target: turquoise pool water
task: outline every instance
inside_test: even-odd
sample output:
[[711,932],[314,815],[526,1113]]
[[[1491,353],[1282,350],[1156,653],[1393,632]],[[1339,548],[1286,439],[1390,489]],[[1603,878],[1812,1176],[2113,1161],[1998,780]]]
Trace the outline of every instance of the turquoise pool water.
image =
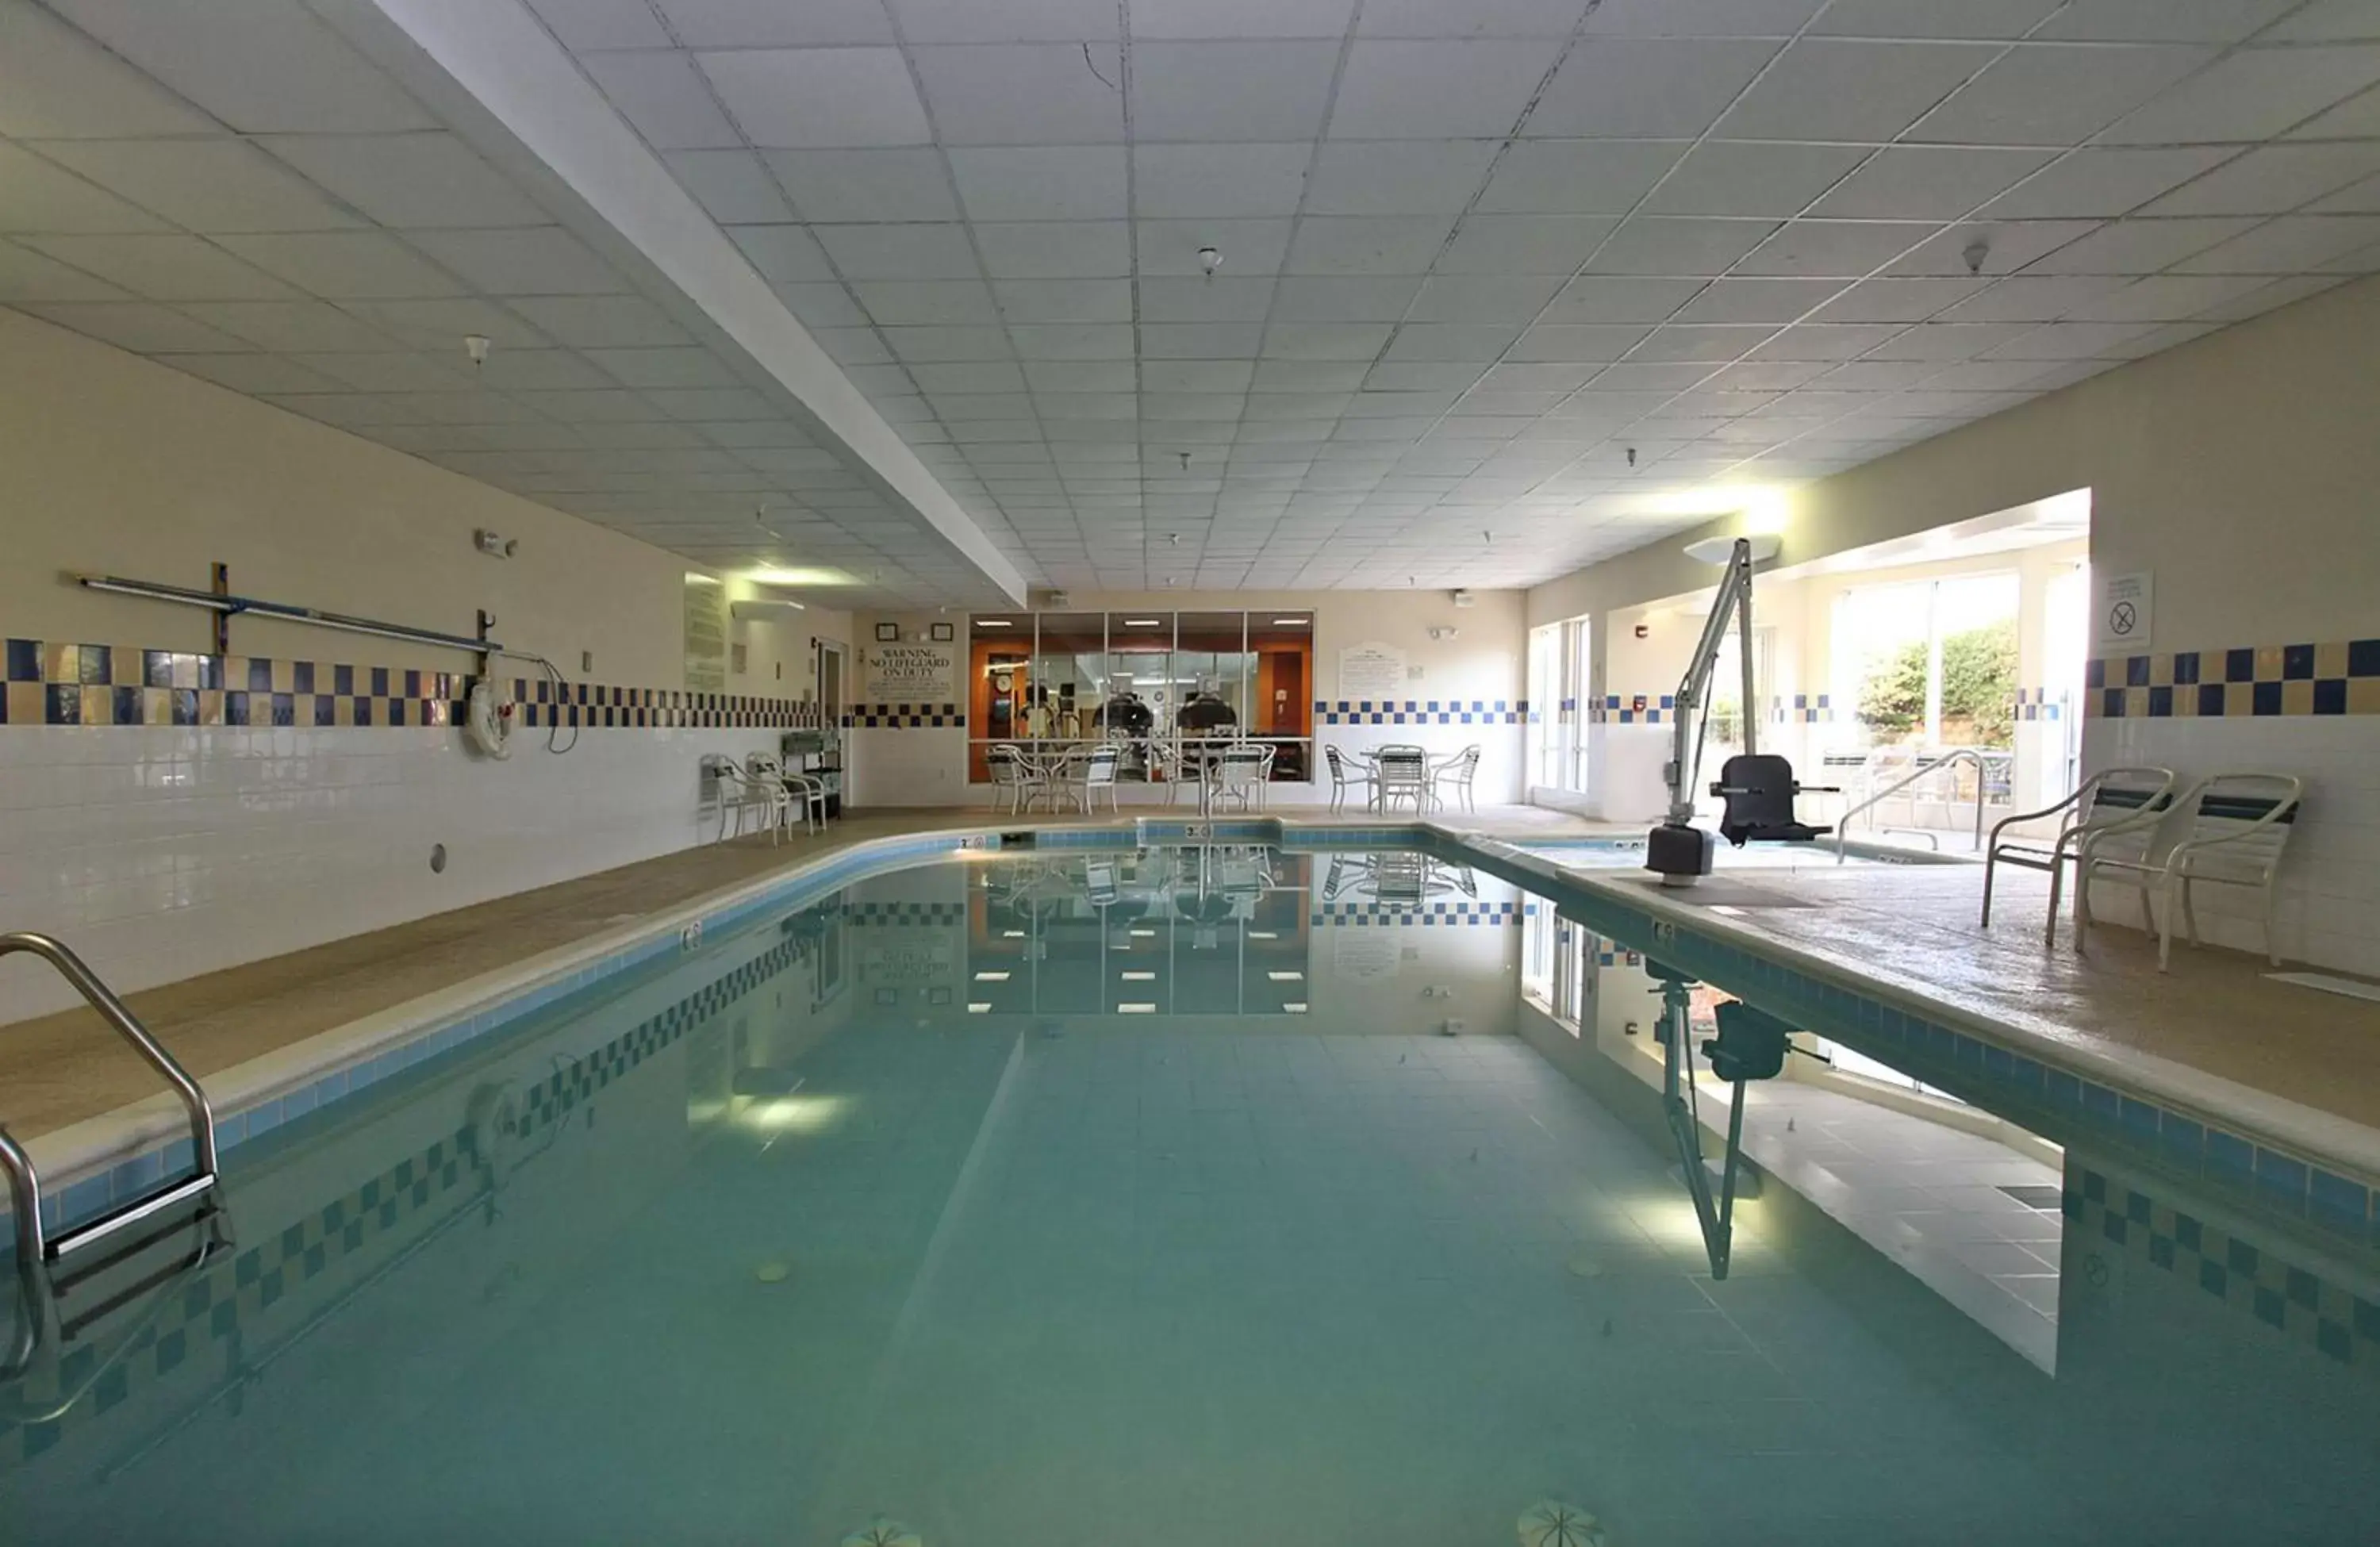
[[905,1522],[930,1547],[1058,1543],[1510,1543],[1521,1511],[1549,1497],[1592,1511],[1615,1543],[2369,1542],[2380,1515],[2380,1277],[2369,1237],[2071,1129],[2050,1199],[1974,1211],[1989,1248],[2045,1270],[2055,1375],[1918,1276],[1873,1224],[1957,1213],[1903,1140],[1865,1140],[1868,1196],[1799,1196],[1778,1171],[1744,1208],[1726,1279],[1714,1278],[1631,1019],[1651,1016],[1639,940],[1574,941],[1573,1031],[1524,994],[1559,923],[1549,907],[1488,874],[1418,856],[1220,849],[1030,855],[941,863],[859,883],[832,899],[646,968],[234,1151],[231,1252],[97,1326],[0,1398],[0,1542],[834,1543],[875,1519]]

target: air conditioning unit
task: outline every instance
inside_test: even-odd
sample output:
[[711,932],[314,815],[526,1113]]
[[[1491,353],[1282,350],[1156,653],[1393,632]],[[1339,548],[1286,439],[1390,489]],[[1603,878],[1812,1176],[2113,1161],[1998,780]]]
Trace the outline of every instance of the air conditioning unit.
[[1457,588],[1451,591],[1451,602],[1456,608],[1468,608],[1475,604],[1475,598],[1473,592],[1467,589]]
[[1028,600],[1035,608],[1046,610],[1062,610],[1069,608],[1073,604],[1070,593],[1062,590],[1046,590],[1034,596],[1029,596]]

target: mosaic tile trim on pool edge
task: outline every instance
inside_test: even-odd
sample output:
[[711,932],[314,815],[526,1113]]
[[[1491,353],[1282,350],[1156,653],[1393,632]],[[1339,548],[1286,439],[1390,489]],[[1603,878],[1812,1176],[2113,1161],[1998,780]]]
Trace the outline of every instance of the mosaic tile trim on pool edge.
[[1555,891],[1564,912],[1603,935],[1668,962],[1801,1026],[1881,1059],[1904,1072],[1999,1113],[2057,1141],[2093,1141],[2201,1180],[2222,1196],[2239,1198],[2359,1243],[2380,1240],[2372,1186],[2282,1148],[2046,1065],[2036,1058],[1720,939],[1564,881],[1554,882],[1483,853],[1479,868],[1524,886]]
[[2237,1237],[2185,1211],[2177,1211],[2127,1183],[2084,1167],[2081,1190],[2065,1189],[2061,1210],[2095,1249],[2111,1248],[2199,1288],[2206,1297],[2264,1324],[2285,1339],[2312,1346],[2332,1359],[2380,1376],[2380,1303],[2356,1295],[2252,1242]]
[[[228,1342],[295,1287],[390,1236],[484,1168],[466,1131],[439,1141],[255,1246],[235,1250],[231,1295],[219,1295],[212,1273],[180,1291],[132,1344],[125,1358],[58,1421],[23,1425],[0,1418],[0,1466],[32,1459],[55,1445],[63,1435],[116,1407],[133,1389],[174,1372],[206,1345]],[[648,1058],[803,959],[802,943],[788,938],[542,1079],[523,1092],[510,1138],[519,1141],[552,1127],[601,1090],[635,1070]],[[67,1352],[49,1379],[29,1377],[24,1395],[48,1402],[82,1383],[96,1365],[98,1344],[83,1344]],[[474,1188],[466,1207],[483,1196]],[[236,1193],[232,1224],[238,1227]]]

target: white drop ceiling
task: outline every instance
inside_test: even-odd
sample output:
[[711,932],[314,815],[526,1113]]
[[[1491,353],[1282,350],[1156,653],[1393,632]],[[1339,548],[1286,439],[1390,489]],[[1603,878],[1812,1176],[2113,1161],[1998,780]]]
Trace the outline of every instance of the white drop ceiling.
[[[1130,590],[1527,584],[2380,268],[2380,5],[2371,0],[528,0],[542,27],[528,42],[573,60],[1017,573],[1036,584]],[[801,393],[536,168],[476,115],[437,112],[331,26],[366,0],[0,0],[0,300],[711,564],[837,570],[860,600],[986,602],[1009,586],[805,416]],[[498,346],[475,373],[459,341],[476,331]]]

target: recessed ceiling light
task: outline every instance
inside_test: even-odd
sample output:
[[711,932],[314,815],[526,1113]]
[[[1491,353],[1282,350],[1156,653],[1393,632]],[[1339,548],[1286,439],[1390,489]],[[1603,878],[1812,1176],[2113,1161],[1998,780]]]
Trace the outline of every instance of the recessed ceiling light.
[[1157,976],[1156,972],[1149,970],[1124,970],[1120,975],[1123,981],[1154,981]]
[[1245,937],[1251,940],[1277,940],[1279,937],[1277,932],[1266,931],[1248,931]]
[[1011,621],[1001,619],[977,619],[974,626],[978,628],[1007,628],[1013,627]]
[[986,982],[1004,982],[1010,979],[1011,974],[1005,970],[981,970],[975,974],[975,981]]
[[1271,970],[1267,973],[1268,980],[1278,982],[1302,981],[1304,978],[1302,971],[1293,970]]
[[990,1012],[992,1005],[988,1002],[969,1002],[966,1006],[967,1013],[974,1014],[982,1014]]
[[1124,1002],[1117,1004],[1117,1013],[1131,1014],[1148,1014],[1156,1012],[1157,1006],[1153,1002]]
[[1130,627],[1154,627],[1161,625],[1162,619],[1134,619],[1128,618],[1123,620],[1124,626]]
[[1285,1002],[1281,1007],[1283,1013],[1293,1014],[1303,1014],[1307,1012],[1307,1005],[1304,1002]]
[[1271,620],[1273,626],[1287,627],[1301,627],[1305,625],[1309,620],[1300,617],[1277,617]]

